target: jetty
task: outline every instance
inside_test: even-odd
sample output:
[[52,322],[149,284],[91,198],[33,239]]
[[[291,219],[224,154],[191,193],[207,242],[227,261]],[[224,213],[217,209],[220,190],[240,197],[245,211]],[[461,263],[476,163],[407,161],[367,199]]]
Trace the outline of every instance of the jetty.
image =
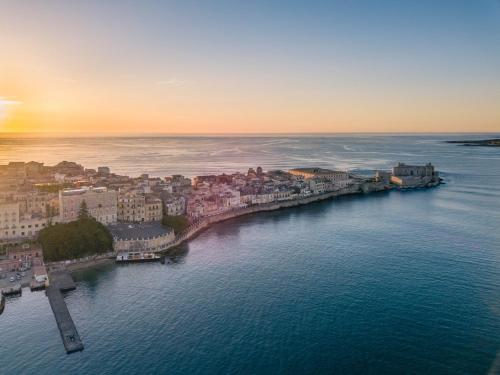
[[75,284],[69,273],[62,271],[56,271],[49,275],[50,284],[46,290],[46,293],[56,321],[65,349],[68,354],[85,349],[68,309],[63,297],[62,292],[76,289]]

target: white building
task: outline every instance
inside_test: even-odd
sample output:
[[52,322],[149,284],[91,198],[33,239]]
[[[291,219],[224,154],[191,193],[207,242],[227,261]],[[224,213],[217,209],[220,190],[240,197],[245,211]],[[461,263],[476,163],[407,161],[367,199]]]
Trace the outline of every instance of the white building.
[[180,196],[181,197],[172,197],[164,200],[164,205],[165,213],[170,216],[174,216],[183,215],[186,211],[186,201],[184,197]]
[[36,214],[20,214],[20,206],[22,202],[10,202],[8,203],[0,203],[0,243],[11,243],[23,240],[36,238],[36,237],[40,231],[51,223],[56,224],[58,221],[58,217],[47,217]]
[[115,223],[117,220],[117,192],[103,187],[94,188],[89,187],[78,189],[67,189],[59,192],[59,201],[61,222],[70,222],[78,219],[79,212],[83,201],[85,201],[89,215],[103,224]]

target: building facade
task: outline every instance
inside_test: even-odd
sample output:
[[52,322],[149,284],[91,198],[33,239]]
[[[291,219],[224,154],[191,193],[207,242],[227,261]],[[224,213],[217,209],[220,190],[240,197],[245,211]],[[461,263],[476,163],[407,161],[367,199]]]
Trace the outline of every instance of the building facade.
[[169,244],[173,242],[175,239],[174,231],[170,228],[163,227],[160,223],[153,222],[149,223],[129,224],[124,223],[120,223],[108,226],[113,237],[113,249],[117,252],[140,251],[158,251],[165,250]]
[[94,188],[89,187],[78,189],[67,189],[59,192],[60,217],[62,222],[70,222],[78,219],[79,212],[83,201],[85,201],[89,215],[105,225],[117,222],[117,192],[103,187]]
[[134,192],[128,192],[126,193],[120,193],[118,200],[118,221],[127,222],[144,222],[161,221],[163,212],[163,207],[162,200],[153,196],[147,196]]

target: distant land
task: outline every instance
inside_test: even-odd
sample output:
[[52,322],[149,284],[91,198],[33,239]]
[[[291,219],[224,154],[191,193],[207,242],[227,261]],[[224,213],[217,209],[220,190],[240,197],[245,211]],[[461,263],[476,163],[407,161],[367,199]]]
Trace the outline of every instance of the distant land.
[[448,143],[453,143],[460,144],[464,146],[475,146],[496,147],[500,147],[500,138],[495,138],[497,139],[476,140],[461,140],[445,141]]

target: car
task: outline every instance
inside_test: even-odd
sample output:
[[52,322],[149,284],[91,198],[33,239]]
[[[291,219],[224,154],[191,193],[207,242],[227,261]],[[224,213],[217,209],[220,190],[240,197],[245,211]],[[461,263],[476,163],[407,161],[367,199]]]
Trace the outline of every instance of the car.
[[15,278],[14,277],[10,277],[10,282],[14,282],[15,280]]
[[19,274],[17,274],[16,277],[16,279],[20,280],[21,279],[21,275]]
[[21,272],[21,277],[25,277],[26,275],[26,273],[25,272]]

